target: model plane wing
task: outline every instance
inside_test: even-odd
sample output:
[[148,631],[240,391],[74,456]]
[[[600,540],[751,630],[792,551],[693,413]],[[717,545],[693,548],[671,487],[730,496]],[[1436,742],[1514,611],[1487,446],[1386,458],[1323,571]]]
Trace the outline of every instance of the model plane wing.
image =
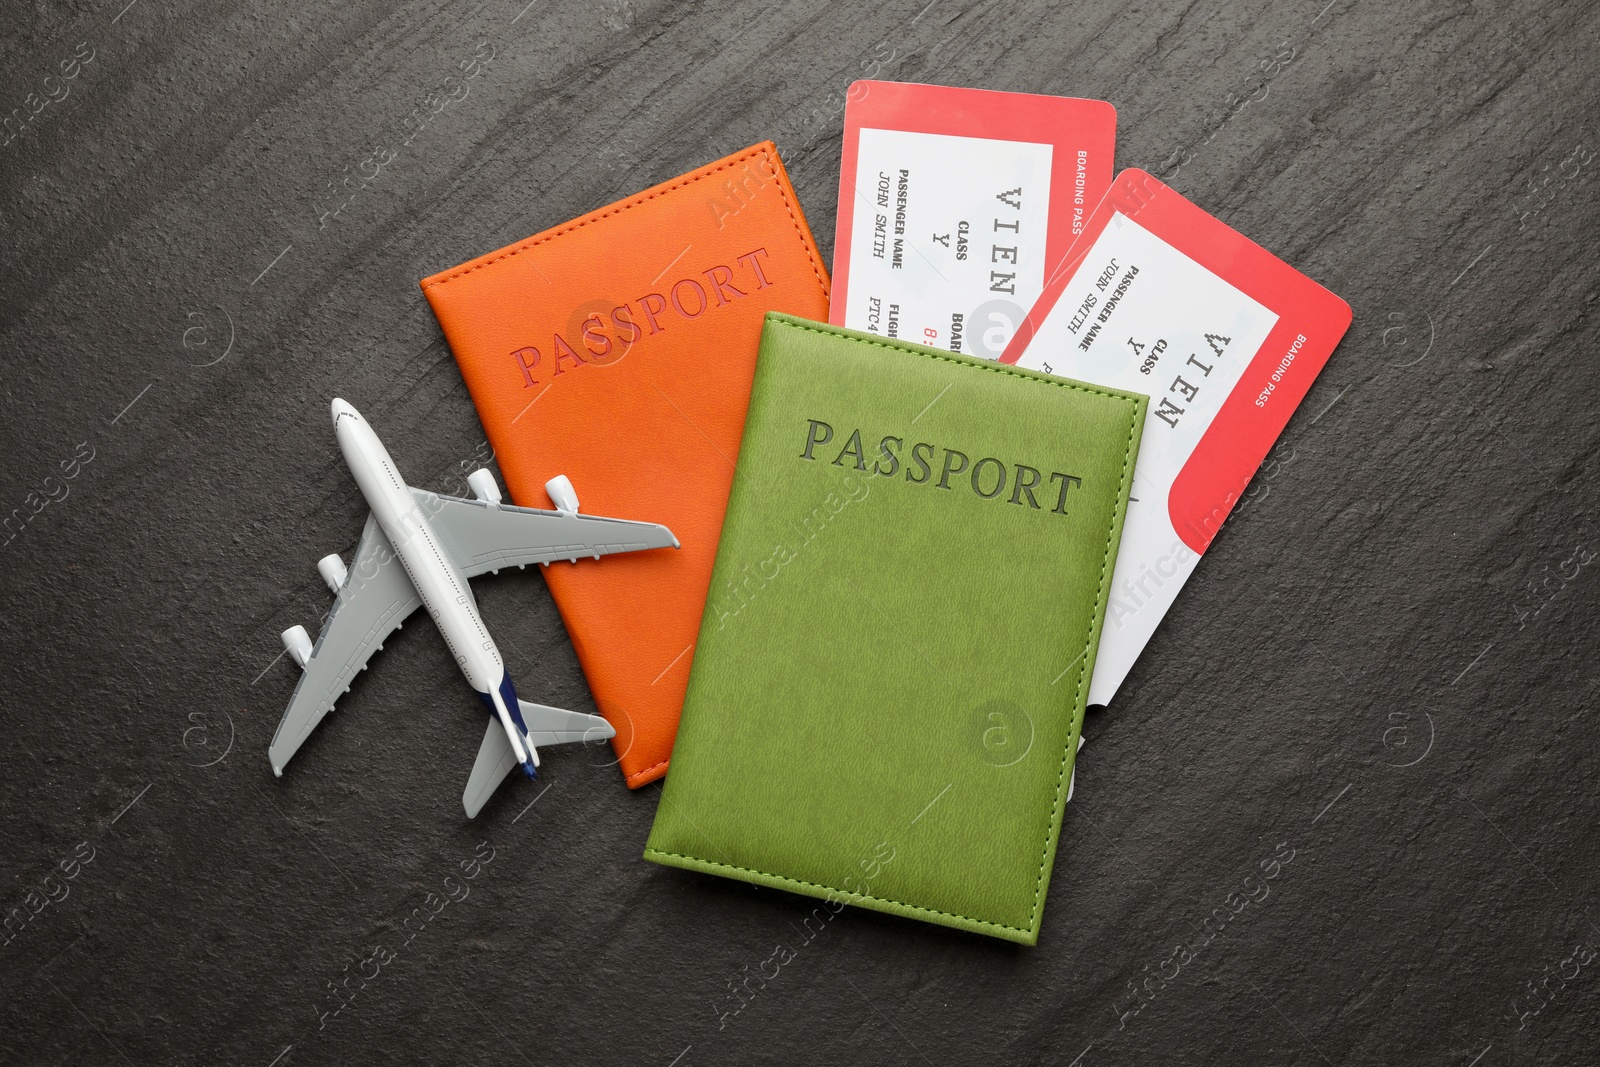
[[575,512],[540,510],[439,495],[412,487],[411,493],[461,570],[468,578],[505,567],[539,564],[655,548],[678,547],[678,541],[668,528],[657,524],[584,515]]
[[370,514],[346,577],[311,652],[290,703],[278,727],[268,754],[277,775],[290,759],[383,642],[422,603],[389,542],[375,519]]
[[[520,711],[528,728],[530,740],[538,747],[567,743],[608,739],[615,735],[614,729],[604,718],[519,700]],[[469,818],[475,818],[489,798],[518,763],[506,734],[498,721],[491,717],[463,795],[464,808]]]

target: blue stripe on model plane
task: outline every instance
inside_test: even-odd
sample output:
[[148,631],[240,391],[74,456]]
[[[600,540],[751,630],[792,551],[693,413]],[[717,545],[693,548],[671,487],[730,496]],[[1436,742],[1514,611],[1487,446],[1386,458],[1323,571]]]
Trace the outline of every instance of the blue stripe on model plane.
[[[498,691],[516,728],[521,732],[525,743],[531,744],[528,740],[528,730],[520,711],[520,703],[509,673],[503,669]],[[492,718],[498,719],[498,714],[490,695],[486,693],[477,693],[481,701],[485,704]],[[537,778],[537,772],[530,758],[522,764],[525,774],[531,779]]]

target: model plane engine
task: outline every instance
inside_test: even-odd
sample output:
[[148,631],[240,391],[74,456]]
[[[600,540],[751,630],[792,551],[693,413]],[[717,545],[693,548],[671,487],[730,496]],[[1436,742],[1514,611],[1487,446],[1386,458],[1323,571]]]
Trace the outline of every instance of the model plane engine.
[[317,566],[318,571],[332,593],[337,596],[345,581],[348,573],[347,568],[342,559],[336,552],[326,556],[319,560]]
[[281,639],[286,649],[298,665],[304,669],[310,658],[314,646],[305,627],[297,624],[282,632]]

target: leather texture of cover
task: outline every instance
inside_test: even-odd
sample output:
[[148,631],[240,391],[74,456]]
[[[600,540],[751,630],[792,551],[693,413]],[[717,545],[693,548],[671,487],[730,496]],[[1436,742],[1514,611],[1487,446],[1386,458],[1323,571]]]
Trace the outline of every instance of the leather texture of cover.
[[1029,944],[1036,943],[1145,414],[1147,398],[786,316],[767,317],[744,438],[673,761],[644,856],[650,860],[821,897],[816,920],[853,904]]
[[740,443],[763,317],[771,309],[826,318],[829,279],[774,145],[765,142],[515,244],[421,281],[458,363],[516,505],[551,508],[543,483],[558,473],[570,476],[584,512],[663,523],[677,535],[682,549],[550,565],[544,572],[601,713],[616,728],[613,744],[627,784],[636,788],[663,775],[667,768]]

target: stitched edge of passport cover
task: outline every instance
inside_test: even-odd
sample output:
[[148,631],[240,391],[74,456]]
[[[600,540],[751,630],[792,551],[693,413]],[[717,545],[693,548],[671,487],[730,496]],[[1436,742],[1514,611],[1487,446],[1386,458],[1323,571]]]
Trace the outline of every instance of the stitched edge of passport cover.
[[807,233],[789,196],[787,173],[776,153],[776,146],[770,141],[764,141],[744,151],[581,216],[566,223],[423,279],[420,286],[425,291],[589,225],[660,196],[705,179],[757,156],[767,156],[775,165],[775,173],[783,178],[778,185],[802,247],[811,263],[825,296],[831,291],[830,280],[817,258],[814,241],[807,241]]
[[[694,185],[762,157],[767,161],[799,245],[819,285],[825,307],[832,285],[794,192],[792,182],[773,142],[765,140],[734,154],[663,182],[559,225],[424,278],[419,285],[432,303],[432,291],[450,282],[665,195]],[[667,756],[635,771],[623,771],[626,785],[635,790],[665,775],[670,765],[670,744]],[[500,427],[484,421],[480,412],[480,419],[498,455],[504,445],[494,439],[500,435]],[[552,588],[552,596],[561,610],[561,599]],[[435,315],[443,329],[444,321],[435,307]],[[582,664],[583,655],[575,643],[574,648]],[[563,625],[572,630],[563,610]],[[619,770],[626,754],[618,753]]]
[[[1058,842],[1069,768],[1073,765],[1093,660],[1103,626],[1113,562],[1120,542],[1146,398],[1010,366],[947,353],[905,342],[892,343],[872,334],[799,319],[776,312],[768,312],[766,324],[836,336],[914,356],[951,363],[978,373],[1013,374],[1045,385],[1088,393],[1128,404],[1131,410],[1113,519],[1101,559],[1089,633],[1080,661],[1078,682],[1072,710],[1074,721],[1061,755],[1052,804],[1047,818],[1028,925],[1016,926],[940,910],[678,852],[661,851],[646,845],[643,858],[664,865],[713,873],[737,872],[730,876],[757,884],[866,905],[874,909],[1032,945],[1037,941],[1047,873]],[[701,630],[708,625],[703,616]]]

